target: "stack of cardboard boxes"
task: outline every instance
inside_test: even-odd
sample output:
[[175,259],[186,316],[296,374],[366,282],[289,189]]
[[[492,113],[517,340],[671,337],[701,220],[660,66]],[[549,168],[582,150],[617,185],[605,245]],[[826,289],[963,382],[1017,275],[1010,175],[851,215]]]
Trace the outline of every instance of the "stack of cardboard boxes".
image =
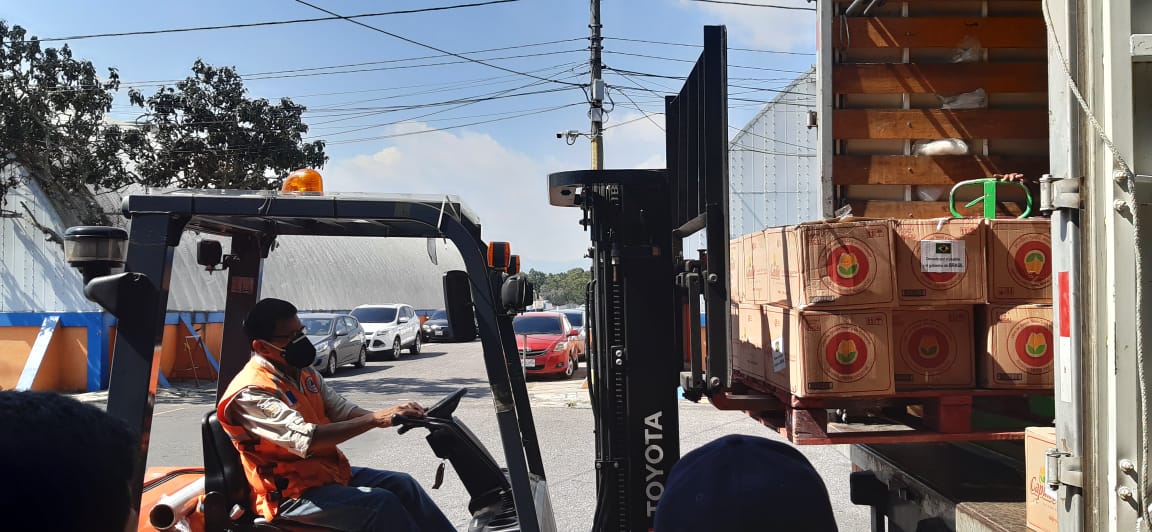
[[902,390],[946,388],[1044,388],[1052,386],[1051,271],[1048,220],[945,219],[941,220],[860,220],[771,228],[732,240],[733,368],[738,379],[755,388],[774,388],[799,396],[862,396],[891,395]]

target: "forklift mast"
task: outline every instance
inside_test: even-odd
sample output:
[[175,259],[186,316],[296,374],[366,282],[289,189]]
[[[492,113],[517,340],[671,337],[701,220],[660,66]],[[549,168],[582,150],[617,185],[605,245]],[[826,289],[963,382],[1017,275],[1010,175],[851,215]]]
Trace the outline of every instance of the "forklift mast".
[[[679,94],[666,97],[667,170],[596,170],[560,172],[549,175],[551,205],[582,208],[584,225],[591,235],[592,280],[587,292],[589,389],[595,420],[596,440],[597,504],[593,530],[649,530],[669,472],[680,456],[677,386],[683,381],[684,396],[695,401],[705,394],[722,393],[728,384],[728,226],[726,33],[724,26],[707,26],[704,32],[705,48]],[[707,245],[698,258],[685,258],[681,240],[706,229]],[[701,296],[707,315],[708,368],[703,367],[700,338]],[[682,378],[686,359],[692,361]]]

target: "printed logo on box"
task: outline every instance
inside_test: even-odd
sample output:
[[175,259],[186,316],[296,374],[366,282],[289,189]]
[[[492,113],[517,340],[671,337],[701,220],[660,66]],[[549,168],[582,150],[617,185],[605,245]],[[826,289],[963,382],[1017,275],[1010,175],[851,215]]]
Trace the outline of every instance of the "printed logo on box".
[[1016,240],[1010,248],[1008,254],[1010,262],[1008,269],[1010,275],[1016,283],[1030,289],[1042,289],[1051,286],[1051,251],[1050,244],[1043,235],[1026,235]]
[[1051,372],[1054,351],[1051,323],[1041,318],[1026,318],[1017,323],[1010,331],[1008,337],[1012,355],[1011,360],[1022,372],[1034,375],[1038,375]]
[[857,381],[865,377],[871,370],[875,362],[874,347],[868,339],[866,334],[859,327],[849,324],[843,324],[833,327],[822,336],[821,343],[824,353],[822,364],[826,373],[839,382],[848,383]]
[[847,238],[834,242],[825,248],[826,268],[824,283],[828,288],[842,295],[850,295],[862,292],[871,285],[874,277],[870,275],[872,266],[875,262],[875,258],[867,246],[855,239]]
[[948,329],[937,322],[930,320],[925,320],[913,324],[906,329],[900,341],[901,348],[900,353],[904,361],[913,369],[916,374],[928,376],[940,375],[948,371],[955,361],[954,351],[957,343],[954,336]]

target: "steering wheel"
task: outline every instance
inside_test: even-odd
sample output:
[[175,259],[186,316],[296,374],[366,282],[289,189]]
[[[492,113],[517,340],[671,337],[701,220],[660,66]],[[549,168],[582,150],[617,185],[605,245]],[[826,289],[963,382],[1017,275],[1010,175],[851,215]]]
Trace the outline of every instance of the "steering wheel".
[[440,400],[427,410],[424,418],[412,418],[397,414],[393,415],[392,420],[393,426],[399,427],[398,433],[403,434],[415,427],[422,426],[428,427],[433,424],[428,421],[433,420],[451,419],[452,415],[458,406],[461,399],[467,392],[467,388],[460,388]]

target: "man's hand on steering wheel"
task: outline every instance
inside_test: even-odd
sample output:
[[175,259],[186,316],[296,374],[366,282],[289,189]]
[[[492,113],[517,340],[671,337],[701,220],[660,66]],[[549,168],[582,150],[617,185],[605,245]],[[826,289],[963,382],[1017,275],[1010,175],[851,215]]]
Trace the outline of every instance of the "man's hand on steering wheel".
[[380,410],[372,413],[377,427],[384,428],[393,426],[392,419],[394,415],[400,415],[405,417],[418,418],[423,418],[426,414],[426,409],[418,403],[414,402],[408,402],[394,407]]

